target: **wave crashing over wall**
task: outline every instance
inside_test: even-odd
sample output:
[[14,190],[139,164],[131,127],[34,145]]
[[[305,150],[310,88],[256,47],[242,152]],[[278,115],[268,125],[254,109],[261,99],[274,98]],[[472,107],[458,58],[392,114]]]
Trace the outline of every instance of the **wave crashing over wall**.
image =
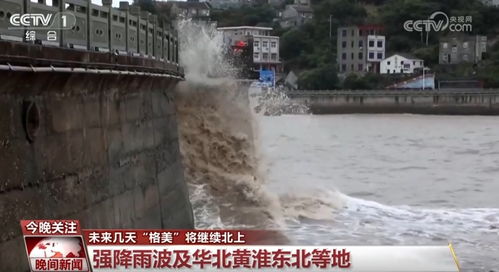
[[181,64],[186,70],[186,81],[179,84],[176,90],[176,100],[181,151],[185,170],[185,177],[188,182],[197,228],[241,227],[262,229],[275,227],[278,223],[278,201],[263,189],[263,180],[258,169],[258,158],[255,146],[254,119],[249,106],[247,88],[238,84],[229,77],[214,77],[234,69],[223,58],[222,39],[214,27],[188,21],[179,22]]

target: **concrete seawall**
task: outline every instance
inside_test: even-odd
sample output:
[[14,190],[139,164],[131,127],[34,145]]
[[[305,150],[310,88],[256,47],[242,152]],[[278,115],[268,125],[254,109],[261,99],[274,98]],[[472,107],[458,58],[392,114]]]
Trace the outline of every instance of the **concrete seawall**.
[[80,219],[85,228],[193,228],[193,217],[180,158],[176,116],[172,89],[177,81],[170,78],[95,74],[11,72],[0,70],[0,177],[0,220],[3,224],[0,236],[0,271],[27,271],[27,263],[19,223],[20,219],[46,219],[69,218]]
[[499,90],[471,90],[467,91],[461,90],[435,91],[393,91],[381,90],[379,91],[309,91],[291,92],[288,94],[293,100],[308,105],[312,112],[316,114],[337,114],[360,113],[402,113],[425,114],[468,115],[499,115]]

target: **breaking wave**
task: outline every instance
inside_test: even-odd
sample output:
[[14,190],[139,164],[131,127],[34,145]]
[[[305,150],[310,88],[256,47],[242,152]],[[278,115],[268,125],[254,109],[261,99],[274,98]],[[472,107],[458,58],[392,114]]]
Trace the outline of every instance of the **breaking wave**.
[[330,194],[306,192],[292,193],[280,196],[270,193],[265,186],[265,176],[260,169],[262,162],[258,150],[258,128],[257,115],[303,114],[309,112],[305,106],[293,103],[285,94],[284,90],[266,91],[248,94],[249,85],[239,83],[231,77],[231,72],[235,70],[223,57],[224,51],[222,38],[213,26],[187,20],[178,23],[181,52],[180,61],[185,70],[186,80],[178,84],[176,90],[176,103],[181,151],[197,228],[231,228],[284,229],[286,221],[295,221],[301,218],[322,219],[330,219],[333,211],[337,209],[339,204],[331,200],[336,198]]
[[259,172],[257,150],[255,146],[255,123],[249,105],[247,86],[242,86],[229,76],[232,69],[223,58],[223,49],[221,37],[213,26],[183,20],[179,25],[181,53],[180,59],[186,73],[186,81],[179,84],[176,89],[176,99],[181,153],[182,153],[186,179],[189,185],[192,205],[193,205],[197,228],[213,228],[234,227],[263,229],[277,227],[280,221],[279,204],[276,198],[264,189],[263,177]]

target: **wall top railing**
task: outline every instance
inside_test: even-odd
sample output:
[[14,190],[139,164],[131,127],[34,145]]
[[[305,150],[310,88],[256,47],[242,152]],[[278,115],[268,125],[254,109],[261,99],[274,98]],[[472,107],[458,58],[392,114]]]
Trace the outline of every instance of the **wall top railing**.
[[[178,33],[170,23],[135,6],[130,6],[128,2],[120,2],[120,8],[111,7],[112,0],[103,0],[103,6],[93,4],[88,0],[52,0],[51,5],[44,0],[1,0],[0,5],[0,60],[3,65],[14,65],[23,64],[37,58],[36,62],[55,67],[61,66],[80,67],[96,66],[144,70],[152,68],[156,71],[167,70],[183,76],[183,70],[179,67],[178,58]],[[30,54],[24,56],[22,50],[27,50]]]

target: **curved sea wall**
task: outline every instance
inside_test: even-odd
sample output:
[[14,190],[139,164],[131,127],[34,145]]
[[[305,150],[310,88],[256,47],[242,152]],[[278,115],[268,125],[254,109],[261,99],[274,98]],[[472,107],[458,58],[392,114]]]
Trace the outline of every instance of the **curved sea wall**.
[[20,271],[27,270],[25,251],[19,224],[19,219],[48,218],[65,218],[80,219],[84,228],[194,228],[193,216],[180,158],[176,115],[172,90],[178,81],[171,78],[108,74],[49,73],[16,72],[0,71],[0,94],[0,220],[3,224],[0,236],[0,271]]

